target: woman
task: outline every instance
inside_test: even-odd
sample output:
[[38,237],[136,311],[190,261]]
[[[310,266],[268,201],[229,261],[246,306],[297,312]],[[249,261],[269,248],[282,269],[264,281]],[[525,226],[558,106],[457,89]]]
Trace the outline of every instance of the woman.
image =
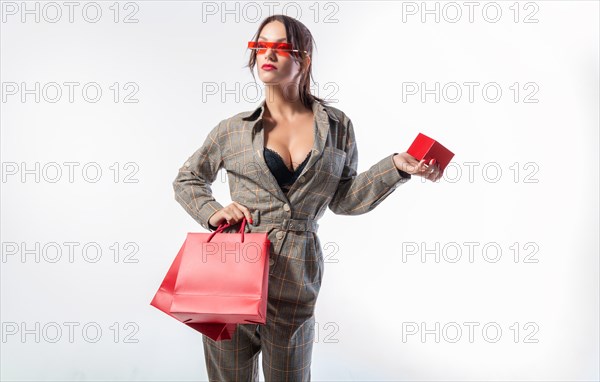
[[[324,271],[324,262],[319,238],[317,221],[328,207],[336,214],[357,215],[371,211],[398,187],[416,174],[436,182],[442,175],[433,162],[428,165],[405,153],[394,153],[386,156],[365,172],[357,174],[358,153],[352,122],[343,112],[310,94],[311,62],[314,41],[308,29],[298,21],[285,15],[273,15],[263,21],[249,46],[252,50],[249,65],[250,71],[257,64],[259,77],[265,83],[266,99],[253,111],[239,113],[222,121],[210,131],[203,145],[183,165],[173,183],[176,199],[193,218],[207,230],[213,231],[222,223],[236,224],[247,217],[247,232],[267,232],[271,242],[267,314],[267,324],[239,324],[231,340],[214,341],[203,334],[204,351],[208,375],[211,381],[258,380],[258,355],[262,350],[265,381],[310,381],[310,369],[314,332],[314,311]],[[221,168],[226,168],[233,202],[224,207],[213,198],[210,186]],[[239,226],[227,228],[224,232],[238,232]]]

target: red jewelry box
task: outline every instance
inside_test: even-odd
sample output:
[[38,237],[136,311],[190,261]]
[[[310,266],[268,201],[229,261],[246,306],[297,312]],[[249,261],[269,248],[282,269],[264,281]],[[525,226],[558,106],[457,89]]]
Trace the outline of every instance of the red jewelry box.
[[407,151],[408,154],[419,160],[425,159],[425,163],[429,165],[430,159],[435,159],[442,173],[446,167],[454,156],[452,152],[435,140],[421,133],[419,133]]

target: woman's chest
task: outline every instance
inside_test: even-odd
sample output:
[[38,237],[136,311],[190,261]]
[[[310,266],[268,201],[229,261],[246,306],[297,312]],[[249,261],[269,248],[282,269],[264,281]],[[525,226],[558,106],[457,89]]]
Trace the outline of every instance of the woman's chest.
[[263,146],[272,153],[276,155],[290,172],[294,172],[301,164],[305,162],[314,146],[317,127],[313,116],[309,114],[291,122],[278,121],[270,118],[264,118],[261,122],[264,130],[263,135]]

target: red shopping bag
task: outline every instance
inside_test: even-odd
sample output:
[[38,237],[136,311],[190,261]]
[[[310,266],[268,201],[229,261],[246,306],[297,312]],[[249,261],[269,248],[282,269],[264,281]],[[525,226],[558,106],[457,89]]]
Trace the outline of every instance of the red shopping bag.
[[243,218],[239,232],[235,233],[222,232],[232,224],[221,224],[213,233],[188,233],[186,239],[178,253],[161,285],[150,304],[155,307],[216,341],[230,339],[238,323],[266,323],[266,313],[268,290],[269,258],[269,250],[271,243],[266,232],[248,233],[243,232],[247,219]]

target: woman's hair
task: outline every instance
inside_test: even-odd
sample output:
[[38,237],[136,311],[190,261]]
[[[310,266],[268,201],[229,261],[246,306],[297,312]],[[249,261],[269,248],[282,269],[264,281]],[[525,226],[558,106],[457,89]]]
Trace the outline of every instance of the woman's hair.
[[[308,28],[298,20],[283,14],[274,14],[264,19],[261,23],[256,33],[253,38],[253,41],[257,42],[261,31],[265,25],[273,21],[279,21],[284,24],[286,32],[287,41],[292,44],[293,49],[299,49],[298,55],[292,53],[290,57],[301,65],[301,71],[299,87],[299,97],[301,101],[306,107],[310,109],[315,99],[323,103],[328,102],[311,94],[310,89],[310,81],[312,78],[312,62],[313,44],[316,48],[316,44],[312,35]],[[256,50],[252,50],[247,67],[249,67],[252,75],[255,80],[254,73],[254,67],[256,64]],[[311,63],[307,66],[301,64],[306,54],[302,51],[306,51],[311,58]]]

